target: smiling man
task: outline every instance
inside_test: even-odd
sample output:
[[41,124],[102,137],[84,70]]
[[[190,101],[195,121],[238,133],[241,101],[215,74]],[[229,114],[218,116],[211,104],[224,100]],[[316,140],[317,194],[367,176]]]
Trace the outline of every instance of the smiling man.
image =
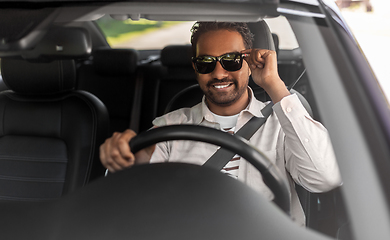
[[[252,35],[245,23],[229,23],[201,22],[195,24],[192,29],[193,67],[197,74],[197,79],[204,94],[202,102],[191,108],[185,108],[174,111],[152,121],[155,127],[176,124],[192,124],[208,126],[232,133],[236,132],[248,121],[254,116],[263,117],[261,111],[266,104],[257,100],[248,86],[249,76],[251,75],[255,83],[265,89],[274,104],[273,113],[251,138],[250,143],[264,153],[280,170],[291,186],[291,214],[293,219],[301,225],[305,224],[304,214],[293,186],[294,182],[313,192],[321,192],[330,190],[340,185],[341,180],[337,164],[327,130],[318,122],[312,119],[300,102],[296,95],[291,95],[278,75],[276,53],[270,50],[252,49]],[[133,154],[128,143],[135,134],[131,129],[121,133],[116,133],[103,144],[100,151],[102,164],[110,171],[114,172],[135,165],[133,164],[178,161],[202,165],[214,154],[218,147],[199,142],[187,141],[173,141],[160,143],[155,146]],[[263,181],[260,173],[249,163],[236,156],[225,166],[222,171],[244,182],[270,200],[274,199],[273,194]]]
[[[222,29],[210,32],[208,27],[206,31],[199,27],[199,33],[193,35],[192,40],[193,47],[195,51],[194,66],[198,74],[197,77],[199,84],[206,97],[206,101],[210,110],[214,113],[219,115],[226,116],[237,114],[247,107],[249,99],[248,84],[252,69],[254,71],[252,76],[256,84],[264,88],[270,96],[274,103],[279,102],[280,99],[290,94],[283,82],[279,77],[277,71],[277,61],[275,51],[250,49],[251,41],[249,30],[245,29],[239,30],[243,33],[226,29]],[[215,66],[210,72],[205,72],[199,71],[202,65],[213,56],[220,56],[218,65],[214,59]],[[223,65],[225,59],[232,59],[240,64],[241,68],[235,71],[229,68],[232,64],[225,60],[230,64]],[[248,40],[244,42],[242,34],[246,34],[245,37]],[[263,67],[267,61],[267,68]],[[245,57],[246,62],[241,61]],[[204,30],[204,34],[199,34]],[[250,67],[247,62],[251,65]]]

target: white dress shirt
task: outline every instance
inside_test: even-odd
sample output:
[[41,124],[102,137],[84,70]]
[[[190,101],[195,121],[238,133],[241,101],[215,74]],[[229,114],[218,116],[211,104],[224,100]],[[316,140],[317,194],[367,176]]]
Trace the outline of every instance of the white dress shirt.
[[[305,217],[294,186],[295,182],[311,192],[324,192],[333,189],[341,184],[341,178],[328,132],[322,124],[312,119],[295,94],[293,94],[284,98],[273,106],[273,112],[264,124],[250,139],[250,143],[267,156],[281,171],[284,177],[289,181],[291,190],[291,213],[292,219],[301,225],[305,225]],[[151,163],[164,162],[183,162],[201,165],[205,163],[219,147],[206,143],[191,141],[170,141],[157,144],[156,149],[151,158]],[[220,129],[220,126],[207,106],[203,97],[202,102],[191,108],[183,108],[169,113],[154,120],[152,125],[157,126],[179,124],[195,124]],[[238,179],[244,182],[270,200],[274,199],[273,194],[263,181],[260,173],[248,161],[240,161],[238,172]],[[263,117],[261,111],[266,104],[252,97],[250,103],[239,115],[235,129],[236,133],[252,116]],[[249,88],[250,96],[253,96],[253,91]]]

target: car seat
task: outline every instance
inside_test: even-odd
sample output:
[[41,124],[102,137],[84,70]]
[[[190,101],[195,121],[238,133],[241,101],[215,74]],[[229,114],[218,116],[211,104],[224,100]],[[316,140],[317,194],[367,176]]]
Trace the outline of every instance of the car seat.
[[160,62],[149,63],[141,65],[140,69],[144,74],[144,87],[143,92],[141,118],[143,121],[140,129],[144,131],[152,127],[152,122],[156,117],[161,116],[170,100],[179,92],[188,87],[197,83],[195,71],[192,67],[191,58],[191,45],[170,45],[162,49],[161,52]]
[[[0,200],[13,201],[39,201],[55,199],[76,189],[86,184],[93,179],[104,175],[104,169],[99,160],[99,147],[108,136],[108,115],[106,107],[98,98],[88,92],[75,90],[76,76],[75,60],[54,60],[64,56],[60,54],[69,54],[68,50],[80,53],[70,46],[75,43],[81,52],[91,48],[86,44],[84,50],[80,50],[81,42],[64,43],[64,51],[51,53],[45,56],[44,60],[38,56],[35,62],[31,62],[18,58],[3,58],[1,64],[1,70],[4,82],[9,90],[0,93]],[[45,41],[46,50],[51,51],[50,42]],[[79,38],[74,36],[67,39],[72,41]],[[83,31],[79,35],[85,40]],[[37,46],[33,51],[43,48]],[[58,40],[51,43],[59,44]],[[48,34],[49,37],[57,36]],[[71,58],[70,54],[66,58]]]
[[179,92],[191,85],[197,83],[195,71],[192,67],[191,58],[191,45],[171,45],[165,47],[161,52],[161,64],[167,68],[167,74],[161,78],[161,82],[159,88],[157,111],[157,116],[161,116],[164,112],[164,110],[170,100]]
[[93,51],[92,56],[92,61],[82,64],[78,69],[77,83],[76,88],[80,90],[84,90],[90,92],[96,96],[104,103],[108,110],[110,119],[110,135],[114,132],[121,132],[127,129],[132,124],[131,128],[137,132],[137,124],[136,123],[139,119],[139,113],[132,116],[133,111],[136,107],[137,102],[135,97],[136,91],[137,73],[136,71],[138,59],[138,51],[131,49],[112,49],[109,47],[102,47]]
[[[7,88],[2,78],[1,73],[0,74],[0,92],[6,90],[7,90]],[[1,65],[1,61],[0,63]]]

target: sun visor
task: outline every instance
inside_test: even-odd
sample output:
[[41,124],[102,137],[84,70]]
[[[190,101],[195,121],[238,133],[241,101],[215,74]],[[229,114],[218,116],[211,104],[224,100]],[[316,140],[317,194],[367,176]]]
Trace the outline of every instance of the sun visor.
[[28,60],[40,59],[45,60],[72,59],[82,58],[87,56],[91,53],[92,45],[89,33],[86,29],[77,27],[70,27],[54,26],[49,29],[42,40],[31,50],[21,52],[21,57]]
[[92,46],[90,36],[87,30],[83,28],[75,27],[51,26],[44,35],[42,39],[32,49],[10,53],[6,53],[6,56],[16,57],[20,57],[27,60],[32,61],[49,61],[63,59],[73,59],[82,58],[90,55]]
[[0,38],[0,52],[3,56],[7,52],[13,52],[22,50],[31,49],[43,37],[51,22],[55,19],[58,14],[58,10],[53,8],[9,8],[5,7],[0,9],[0,21],[1,25]]

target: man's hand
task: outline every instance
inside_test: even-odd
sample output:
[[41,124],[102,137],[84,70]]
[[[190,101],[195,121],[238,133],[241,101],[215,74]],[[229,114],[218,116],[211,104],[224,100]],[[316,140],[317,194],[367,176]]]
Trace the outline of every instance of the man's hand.
[[102,165],[110,171],[108,172],[115,172],[132,166],[135,164],[148,163],[152,154],[154,150],[155,146],[151,146],[140,151],[134,155],[131,151],[129,144],[129,142],[132,138],[136,136],[135,132],[129,129],[121,133],[115,132],[112,137],[107,139],[100,147],[100,158]]
[[277,68],[277,57],[276,52],[271,50],[257,49],[248,49],[241,52],[244,53],[249,54],[249,56],[245,58],[250,68],[252,77],[255,83],[264,89],[268,94],[271,98],[274,103],[278,102],[284,97],[290,94],[285,85],[283,81],[280,79]]

